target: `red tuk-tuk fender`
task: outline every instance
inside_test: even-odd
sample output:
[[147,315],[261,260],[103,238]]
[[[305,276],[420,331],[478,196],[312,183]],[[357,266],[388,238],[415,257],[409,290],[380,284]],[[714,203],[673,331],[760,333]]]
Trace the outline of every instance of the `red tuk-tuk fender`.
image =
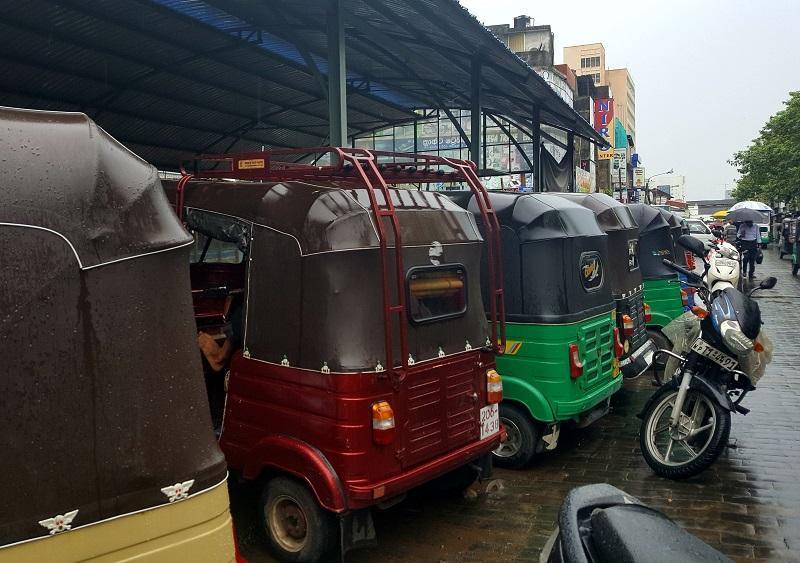
[[346,497],[340,480],[334,469],[322,452],[307,443],[287,435],[274,435],[263,438],[250,452],[242,473],[244,478],[250,480],[257,479],[263,470],[272,468],[295,476],[308,484],[321,506],[332,512],[339,513],[347,510]]

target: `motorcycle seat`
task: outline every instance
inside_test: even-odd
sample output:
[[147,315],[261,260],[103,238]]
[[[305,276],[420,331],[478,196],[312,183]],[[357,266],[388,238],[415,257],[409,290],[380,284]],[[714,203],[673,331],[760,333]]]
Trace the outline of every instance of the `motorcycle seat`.
[[731,562],[724,555],[684,530],[667,517],[656,511],[645,506],[633,504],[625,504],[594,509],[591,515],[591,543],[598,560],[623,563],[650,563],[663,562],[667,563]]

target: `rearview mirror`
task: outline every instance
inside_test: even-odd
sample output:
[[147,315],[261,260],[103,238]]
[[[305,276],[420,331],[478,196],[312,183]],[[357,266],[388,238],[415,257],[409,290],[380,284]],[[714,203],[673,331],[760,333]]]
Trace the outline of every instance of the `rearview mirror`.
[[775,287],[777,282],[777,281],[776,277],[769,276],[760,282],[759,287],[761,289],[771,289]]
[[676,242],[681,246],[688,250],[697,257],[704,258],[705,254],[705,246],[702,241],[689,235],[681,235]]

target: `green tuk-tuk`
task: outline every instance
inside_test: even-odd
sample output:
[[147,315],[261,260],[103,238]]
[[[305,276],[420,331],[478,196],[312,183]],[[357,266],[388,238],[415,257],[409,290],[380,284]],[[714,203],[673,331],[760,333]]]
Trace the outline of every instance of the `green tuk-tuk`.
[[[608,411],[609,398],[622,385],[614,343],[615,325],[614,302],[607,276],[609,264],[607,235],[600,229],[591,210],[552,194],[530,194],[490,192],[490,200],[501,224],[506,316],[506,354],[497,357],[497,367],[504,380],[504,399],[500,406],[500,418],[508,433],[508,440],[495,451],[495,465],[519,469],[528,464],[537,453],[556,448],[561,424],[570,421],[580,426],[588,425]],[[470,198],[467,208],[480,219],[474,199]],[[464,196],[452,199],[465,206]],[[483,292],[487,293],[487,283],[482,283]]]
[[608,235],[609,255],[609,266],[607,270],[607,277],[615,302],[618,339],[615,339],[615,346],[621,346],[619,363],[624,378],[633,378],[638,376],[649,368],[654,356],[655,346],[648,336],[646,325],[649,318],[649,306],[644,302],[642,275],[639,266],[639,254],[638,227],[629,209],[623,204],[603,193],[558,193],[557,195],[579,204],[594,212],[599,227]]
[[[643,204],[628,204],[631,212],[639,227],[640,268],[643,279],[645,301],[650,307],[650,319],[647,324],[649,335],[659,349],[671,349],[671,344],[661,330],[674,319],[684,313],[684,307],[680,282],[677,274],[661,262],[665,258],[675,262],[674,246],[671,231],[672,227],[658,208]],[[657,364],[666,360],[663,355],[656,360]]]

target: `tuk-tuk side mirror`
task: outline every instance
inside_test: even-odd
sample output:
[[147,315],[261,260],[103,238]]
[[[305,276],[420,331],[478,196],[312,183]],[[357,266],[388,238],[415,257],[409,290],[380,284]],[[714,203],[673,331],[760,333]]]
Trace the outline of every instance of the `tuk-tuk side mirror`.
[[691,252],[691,253],[700,258],[704,258],[705,252],[705,246],[702,241],[690,235],[681,235],[677,240],[678,244]]
[[761,281],[759,285],[759,289],[771,289],[775,287],[777,283],[777,278],[771,276]]

